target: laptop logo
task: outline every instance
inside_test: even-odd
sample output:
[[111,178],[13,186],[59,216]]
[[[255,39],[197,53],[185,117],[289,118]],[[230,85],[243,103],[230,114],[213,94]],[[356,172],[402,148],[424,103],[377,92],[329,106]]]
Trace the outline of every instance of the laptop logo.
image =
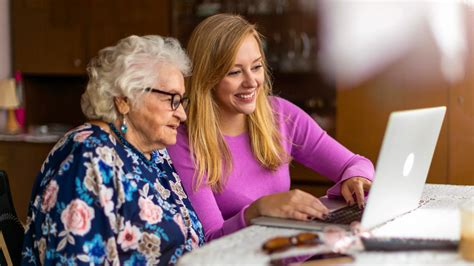
[[403,176],[406,177],[409,175],[413,167],[414,163],[415,156],[414,153],[410,153],[407,157],[404,164],[403,169]]

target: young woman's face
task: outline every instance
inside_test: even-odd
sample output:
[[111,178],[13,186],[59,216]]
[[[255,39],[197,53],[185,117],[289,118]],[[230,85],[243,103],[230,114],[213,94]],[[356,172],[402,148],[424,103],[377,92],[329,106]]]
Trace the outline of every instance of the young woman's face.
[[247,115],[253,113],[256,107],[256,99],[259,92],[264,81],[264,71],[262,59],[258,43],[254,36],[250,34],[246,37],[238,50],[234,64],[217,86],[216,91],[216,99],[221,111],[221,115],[230,116],[243,114]]
[[[141,103],[134,108],[132,108],[128,114],[129,126],[129,133],[133,134],[135,141],[139,146],[148,147],[155,149],[160,149],[176,143],[177,129],[180,123],[186,120],[186,115],[182,104],[176,110],[172,110],[171,103],[172,96],[155,92],[151,92],[145,95]],[[156,71],[160,71],[160,81],[155,83],[153,88],[169,93],[183,95],[185,92],[184,79],[182,74],[179,69],[173,66],[164,66]]]

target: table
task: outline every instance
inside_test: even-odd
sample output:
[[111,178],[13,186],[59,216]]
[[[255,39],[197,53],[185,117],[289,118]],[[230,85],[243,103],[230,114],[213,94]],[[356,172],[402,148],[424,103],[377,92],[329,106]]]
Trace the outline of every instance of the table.
[[[460,221],[458,205],[462,202],[474,196],[474,186],[465,186],[426,184],[420,203],[420,207],[387,223],[373,231],[373,235],[382,236],[425,237],[438,238],[459,239],[460,229]],[[268,255],[261,250],[262,244],[271,237],[297,234],[301,230],[265,227],[253,225],[232,234],[210,242],[199,249],[187,254],[180,259],[178,265],[268,265],[271,259],[284,256],[318,252],[322,247],[308,248],[295,248],[279,254]],[[474,266],[473,262],[464,261],[457,252],[424,251],[416,252],[366,252],[362,250],[353,249],[348,252],[356,258],[352,265],[463,265],[469,265]]]

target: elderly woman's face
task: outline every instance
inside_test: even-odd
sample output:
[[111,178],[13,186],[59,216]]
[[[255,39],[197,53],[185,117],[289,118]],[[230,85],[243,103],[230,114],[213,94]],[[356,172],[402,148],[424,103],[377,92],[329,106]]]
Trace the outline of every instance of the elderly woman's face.
[[[161,93],[150,92],[143,97],[142,103],[131,109],[128,115],[129,125],[134,128],[128,132],[135,135],[129,137],[135,138],[142,150],[153,149],[160,149],[176,143],[177,129],[180,123],[186,121],[186,115],[182,104],[174,111],[171,106],[171,100],[172,96]],[[182,74],[177,67],[166,65],[156,70],[160,72],[160,80],[154,84],[152,88],[162,91],[183,96],[185,92],[184,79]]]

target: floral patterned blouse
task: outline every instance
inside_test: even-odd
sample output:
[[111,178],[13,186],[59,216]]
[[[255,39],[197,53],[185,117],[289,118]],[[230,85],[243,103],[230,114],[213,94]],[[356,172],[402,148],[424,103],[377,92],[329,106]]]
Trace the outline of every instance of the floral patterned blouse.
[[179,257],[203,244],[204,240],[202,226],[184,191],[166,150],[154,151],[151,160],[147,160],[143,155],[135,152],[133,147],[122,144],[98,126],[86,123],[66,134],[53,148],[43,165],[33,187],[22,254],[22,265],[79,265],[83,264],[126,265],[138,265],[175,264]]

